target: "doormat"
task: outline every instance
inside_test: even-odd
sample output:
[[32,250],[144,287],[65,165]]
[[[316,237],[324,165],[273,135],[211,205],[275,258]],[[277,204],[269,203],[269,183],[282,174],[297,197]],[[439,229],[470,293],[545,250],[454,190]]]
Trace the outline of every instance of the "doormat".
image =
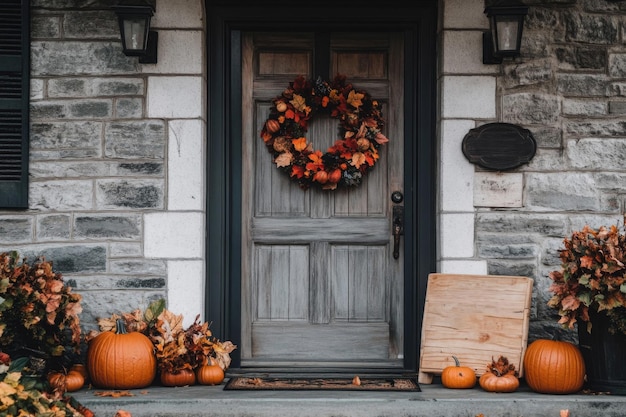
[[249,377],[232,377],[225,386],[223,390],[341,390],[364,391],[412,391],[417,392],[421,391],[416,378],[402,377],[358,378],[319,378],[271,378]]

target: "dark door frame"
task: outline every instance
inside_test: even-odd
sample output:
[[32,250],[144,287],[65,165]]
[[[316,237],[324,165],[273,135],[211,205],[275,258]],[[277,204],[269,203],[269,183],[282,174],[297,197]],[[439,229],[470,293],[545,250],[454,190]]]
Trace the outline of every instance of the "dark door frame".
[[[275,1],[261,7],[258,1],[240,1],[206,0],[208,64],[207,95],[208,99],[207,158],[206,280],[205,313],[215,337],[237,344],[240,339],[241,271],[240,265],[241,233],[241,88],[240,37],[241,31],[259,30],[286,31],[355,31],[359,30],[382,31],[403,31],[405,44],[405,188],[404,192],[405,220],[404,252],[405,282],[405,346],[404,371],[417,371],[421,336],[421,323],[428,274],[435,271],[435,203],[437,159],[435,133],[436,111],[436,34],[437,0],[417,1],[412,7],[394,6],[389,1],[372,6],[351,2],[349,6],[341,6],[342,2],[317,3],[313,6],[282,6]],[[231,370],[240,368],[240,357],[236,349],[232,354]]]

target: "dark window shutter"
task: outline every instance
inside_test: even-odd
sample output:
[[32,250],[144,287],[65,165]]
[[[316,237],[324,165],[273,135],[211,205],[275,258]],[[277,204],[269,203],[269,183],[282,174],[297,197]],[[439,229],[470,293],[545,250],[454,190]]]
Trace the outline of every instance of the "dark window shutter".
[[29,52],[30,47],[29,26],[29,0],[0,0],[0,208],[28,208],[28,160],[29,138],[29,73],[30,69]]

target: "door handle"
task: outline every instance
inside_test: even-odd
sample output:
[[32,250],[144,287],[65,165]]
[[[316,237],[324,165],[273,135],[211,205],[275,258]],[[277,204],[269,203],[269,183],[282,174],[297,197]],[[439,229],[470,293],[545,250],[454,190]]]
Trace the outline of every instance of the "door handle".
[[[393,255],[394,259],[399,259],[400,241],[400,236],[403,235],[404,211],[404,206],[397,204],[393,206],[392,213],[393,217],[392,224],[392,231],[394,244],[393,249]],[[403,201],[403,197],[402,192],[396,191],[392,194],[391,198],[394,203],[400,203]]]

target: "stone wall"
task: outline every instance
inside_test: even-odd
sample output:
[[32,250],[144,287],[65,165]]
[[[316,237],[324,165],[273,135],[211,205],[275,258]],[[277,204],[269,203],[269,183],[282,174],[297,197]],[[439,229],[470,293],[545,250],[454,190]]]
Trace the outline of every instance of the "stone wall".
[[[31,0],[31,125],[29,210],[0,212],[0,250],[18,250],[29,259],[44,255],[84,299],[81,320],[87,329],[95,327],[97,318],[145,307],[154,299],[167,298],[171,308],[191,322],[197,314],[203,314],[203,134],[203,13],[201,0],[159,1],[153,23],[160,33],[159,51],[160,61],[157,65],[141,65],[136,57],[127,57],[122,52],[117,18],[107,0],[77,0],[67,1]],[[191,47],[195,52],[181,53],[181,44]],[[177,14],[172,13],[172,7],[180,7]]]
[[[594,227],[615,224],[623,225],[623,215],[626,211],[626,42],[626,3],[600,0],[528,1],[529,13],[526,19],[521,57],[496,67],[497,120],[520,125],[532,131],[538,146],[537,154],[528,165],[509,173],[478,172],[474,182],[476,257],[486,260],[488,274],[527,275],[535,279],[532,319],[529,338],[551,337],[560,330],[556,325],[555,312],[545,305],[550,297],[548,272],[559,268],[558,252],[564,237],[588,224]],[[563,338],[573,338],[572,332],[561,332]],[[497,294],[490,294],[492,302],[497,302]]]

